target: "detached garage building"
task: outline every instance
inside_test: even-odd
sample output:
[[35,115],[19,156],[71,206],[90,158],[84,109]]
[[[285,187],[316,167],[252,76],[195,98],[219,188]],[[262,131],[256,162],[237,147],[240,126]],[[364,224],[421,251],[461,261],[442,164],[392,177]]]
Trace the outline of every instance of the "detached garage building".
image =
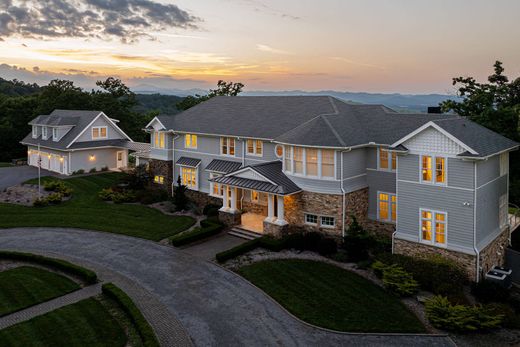
[[100,170],[105,167],[109,169],[116,169],[126,167],[128,162],[128,149],[132,148],[134,143],[117,125],[117,120],[110,118],[101,111],[63,110],[55,110],[49,115],[40,115],[29,123],[32,127],[32,132],[20,142],[28,147],[28,164],[32,166],[38,166],[38,161],[41,160],[41,168],[67,175],[79,170],[87,172],[92,169]]

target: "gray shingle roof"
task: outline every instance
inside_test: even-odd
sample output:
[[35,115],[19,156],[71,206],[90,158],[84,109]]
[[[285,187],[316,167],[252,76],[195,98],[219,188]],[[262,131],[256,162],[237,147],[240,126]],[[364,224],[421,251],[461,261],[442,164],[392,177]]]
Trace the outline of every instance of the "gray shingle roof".
[[441,126],[448,132],[478,152],[480,157],[512,148],[518,144],[470,121],[453,114],[418,114],[398,113],[382,105],[352,105],[332,97],[322,96],[249,96],[227,97],[223,96],[213,98],[174,116],[158,116],[162,124],[170,130],[174,131],[259,138],[295,145],[345,148],[371,144],[390,145],[432,120]]
[[128,145],[129,141],[124,139],[109,139],[105,140],[87,141],[73,143],[69,148],[70,149],[96,148],[97,147],[111,147],[128,148]]
[[194,168],[198,166],[200,164],[201,160],[199,159],[187,157],[180,157],[176,162],[176,164],[183,166],[193,167]]
[[255,165],[247,166],[261,175],[265,177],[273,183],[246,178],[233,176],[232,172],[227,175],[212,179],[212,181],[233,186],[281,195],[289,195],[301,191],[301,189],[282,172],[282,163],[279,161],[274,161]]
[[205,170],[220,173],[227,173],[235,171],[239,169],[242,165],[240,162],[224,160],[217,159],[213,159],[206,167]]

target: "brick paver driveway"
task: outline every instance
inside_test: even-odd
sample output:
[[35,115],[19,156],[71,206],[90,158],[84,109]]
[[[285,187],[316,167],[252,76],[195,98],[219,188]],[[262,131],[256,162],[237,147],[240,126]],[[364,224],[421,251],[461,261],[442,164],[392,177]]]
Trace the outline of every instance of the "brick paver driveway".
[[49,253],[81,263],[88,262],[99,268],[105,268],[128,278],[149,291],[175,315],[187,331],[196,346],[218,345],[223,346],[274,346],[318,346],[341,345],[372,346],[376,345],[415,346],[453,346],[452,341],[444,337],[416,336],[384,336],[349,334],[338,334],[310,327],[293,318],[263,293],[238,276],[211,263],[178,250],[150,241],[112,234],[71,229],[34,228],[0,229],[0,249]]

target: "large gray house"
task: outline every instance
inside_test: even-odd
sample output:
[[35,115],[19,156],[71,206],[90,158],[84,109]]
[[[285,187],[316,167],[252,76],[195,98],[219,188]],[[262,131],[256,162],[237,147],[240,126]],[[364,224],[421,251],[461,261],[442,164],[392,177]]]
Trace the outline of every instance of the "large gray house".
[[366,228],[392,236],[394,252],[409,254],[439,254],[455,260],[466,269],[470,277],[478,280],[479,273],[503,262],[504,250],[510,236],[508,221],[508,166],[509,152],[518,148],[518,144],[477,124],[452,114],[402,114],[380,105],[352,105],[328,96],[281,96],[277,97],[216,97],[174,116],[157,116],[145,128],[151,135],[151,149],[146,159],[153,173],[155,183],[171,190],[178,175],[189,190],[190,196],[202,204],[213,202],[221,205],[220,218],[226,222],[254,232],[278,235],[299,230],[314,230],[340,237],[354,215]]
[[67,175],[79,170],[88,171],[92,169],[99,170],[103,168],[116,169],[126,167],[128,162],[128,149],[132,149],[133,142],[117,124],[117,120],[110,118],[101,111],[63,110],[54,110],[51,114],[38,116],[29,123],[32,127],[32,131],[20,142],[27,146],[28,164],[36,167],[40,161],[41,168]]

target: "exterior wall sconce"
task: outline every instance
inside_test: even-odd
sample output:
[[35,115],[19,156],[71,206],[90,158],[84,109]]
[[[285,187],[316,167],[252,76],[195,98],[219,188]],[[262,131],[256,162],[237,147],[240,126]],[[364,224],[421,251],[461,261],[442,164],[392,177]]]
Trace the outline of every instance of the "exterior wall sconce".
[[90,161],[94,161],[95,159],[95,155],[90,155],[89,158]]
[[64,158],[62,157],[60,157],[60,162],[63,162],[64,160]]

